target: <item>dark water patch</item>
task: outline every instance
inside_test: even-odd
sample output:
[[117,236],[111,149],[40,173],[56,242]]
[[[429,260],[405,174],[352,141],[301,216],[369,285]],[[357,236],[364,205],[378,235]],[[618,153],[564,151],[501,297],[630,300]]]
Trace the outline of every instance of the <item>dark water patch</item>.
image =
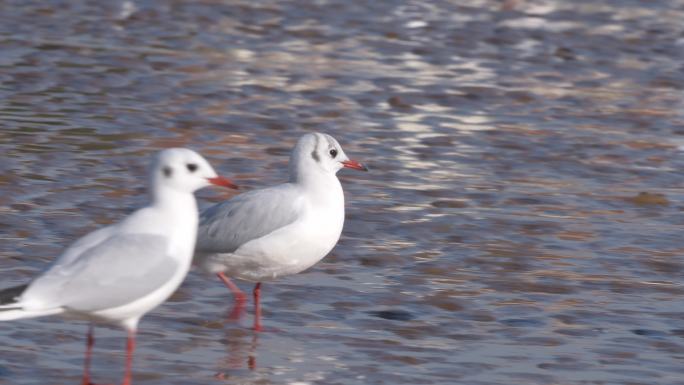
[[409,321],[415,319],[415,315],[409,312],[401,310],[383,310],[379,311],[368,312],[371,316],[389,320],[402,321]]
[[467,341],[478,341],[483,340],[487,338],[485,335],[463,334],[455,333],[457,334],[450,334],[445,337],[453,340],[466,342]]
[[643,192],[639,192],[635,197],[625,198],[626,201],[638,206],[666,206],[670,204],[669,200],[668,200],[664,194],[659,193]]
[[575,292],[575,289],[567,285],[547,283],[533,282],[526,282],[496,281],[494,282],[490,282],[490,286],[498,291],[507,292],[513,291],[514,292],[536,293],[555,294],[569,294]]
[[432,201],[431,205],[438,208],[464,208],[469,206],[466,202],[455,200],[439,200],[437,201]]
[[10,376],[12,375],[12,371],[10,368],[2,366],[0,366],[0,378],[3,377]]
[[661,331],[657,330],[641,329],[633,329],[635,330],[631,330],[631,332],[637,335],[655,338],[660,338],[667,337],[668,333]]
[[585,328],[579,329],[574,329],[562,328],[554,330],[555,333],[560,334],[565,336],[576,337],[594,337],[598,336],[604,332],[600,329],[589,329]]
[[533,319],[504,319],[506,320],[501,320],[500,322],[508,326],[515,327],[538,327],[543,325],[544,323],[542,321]]
[[563,338],[543,337],[523,337],[517,339],[517,343],[522,345],[537,346],[557,346],[562,345],[566,343]]

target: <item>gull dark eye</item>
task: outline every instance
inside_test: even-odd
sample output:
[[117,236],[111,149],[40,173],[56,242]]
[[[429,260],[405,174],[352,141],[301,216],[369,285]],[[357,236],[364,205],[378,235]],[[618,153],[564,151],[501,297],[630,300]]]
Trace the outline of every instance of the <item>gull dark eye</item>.
[[331,149],[329,152],[329,153],[333,159],[334,158],[336,157],[338,153],[336,149]]
[[198,165],[193,163],[188,163],[186,166],[189,172],[190,171],[191,173],[195,172],[198,169]]

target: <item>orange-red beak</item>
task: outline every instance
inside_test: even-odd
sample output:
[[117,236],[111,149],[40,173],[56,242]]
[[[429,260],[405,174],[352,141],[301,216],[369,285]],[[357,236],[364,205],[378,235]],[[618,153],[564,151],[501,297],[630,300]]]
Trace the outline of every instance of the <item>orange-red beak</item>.
[[344,165],[345,168],[349,168],[364,171],[368,171],[368,169],[366,166],[359,162],[354,160],[348,160],[340,162]]
[[212,184],[218,186],[220,186],[234,189],[238,189],[238,186],[228,179],[224,177],[220,176],[219,176],[212,178],[208,178],[208,181]]

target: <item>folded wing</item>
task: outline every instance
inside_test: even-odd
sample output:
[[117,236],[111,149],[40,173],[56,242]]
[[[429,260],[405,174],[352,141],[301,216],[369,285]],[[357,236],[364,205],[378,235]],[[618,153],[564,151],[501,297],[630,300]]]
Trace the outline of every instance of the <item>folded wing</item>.
[[242,245],[250,241],[264,236],[295,221],[301,216],[303,203],[295,187],[289,184],[285,184],[262,190],[256,190],[242,194],[228,201],[217,204],[207,209],[201,214],[196,249],[196,256],[214,253],[232,253]]
[[46,306],[53,305],[78,311],[89,312],[113,308],[127,304],[144,297],[160,288],[169,281],[177,270],[177,262],[168,255],[168,239],[162,236],[150,234],[119,234],[110,237],[98,244],[85,250],[76,257],[72,257],[69,263],[57,264],[33,282],[22,296],[22,302],[35,306],[42,303]]

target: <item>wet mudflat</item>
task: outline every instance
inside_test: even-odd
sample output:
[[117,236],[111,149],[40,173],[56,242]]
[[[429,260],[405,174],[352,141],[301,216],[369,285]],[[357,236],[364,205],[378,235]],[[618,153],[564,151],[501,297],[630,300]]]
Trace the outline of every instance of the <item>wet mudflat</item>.
[[[26,282],[81,234],[118,219],[145,202],[146,166],[156,149],[184,145],[200,151],[222,172],[248,190],[285,181],[289,149],[303,132],[322,131],[335,135],[349,155],[369,164],[372,173],[339,172],[347,196],[347,220],[341,240],[331,255],[305,274],[263,285],[264,325],[278,330],[254,335],[249,314],[240,324],[226,321],[232,298],[218,280],[193,272],[172,299],[142,320],[135,367],[137,384],[684,384],[684,193],[684,99],[684,1],[487,1],[377,2],[319,1],[256,2],[248,1],[21,1],[0,2],[0,281],[3,287]],[[79,382],[86,327],[81,323],[47,318],[2,324],[0,332],[0,384],[73,384]],[[99,327],[94,360],[95,381],[115,383],[122,375],[124,332]],[[202,206],[228,197],[231,192],[202,191]]]

